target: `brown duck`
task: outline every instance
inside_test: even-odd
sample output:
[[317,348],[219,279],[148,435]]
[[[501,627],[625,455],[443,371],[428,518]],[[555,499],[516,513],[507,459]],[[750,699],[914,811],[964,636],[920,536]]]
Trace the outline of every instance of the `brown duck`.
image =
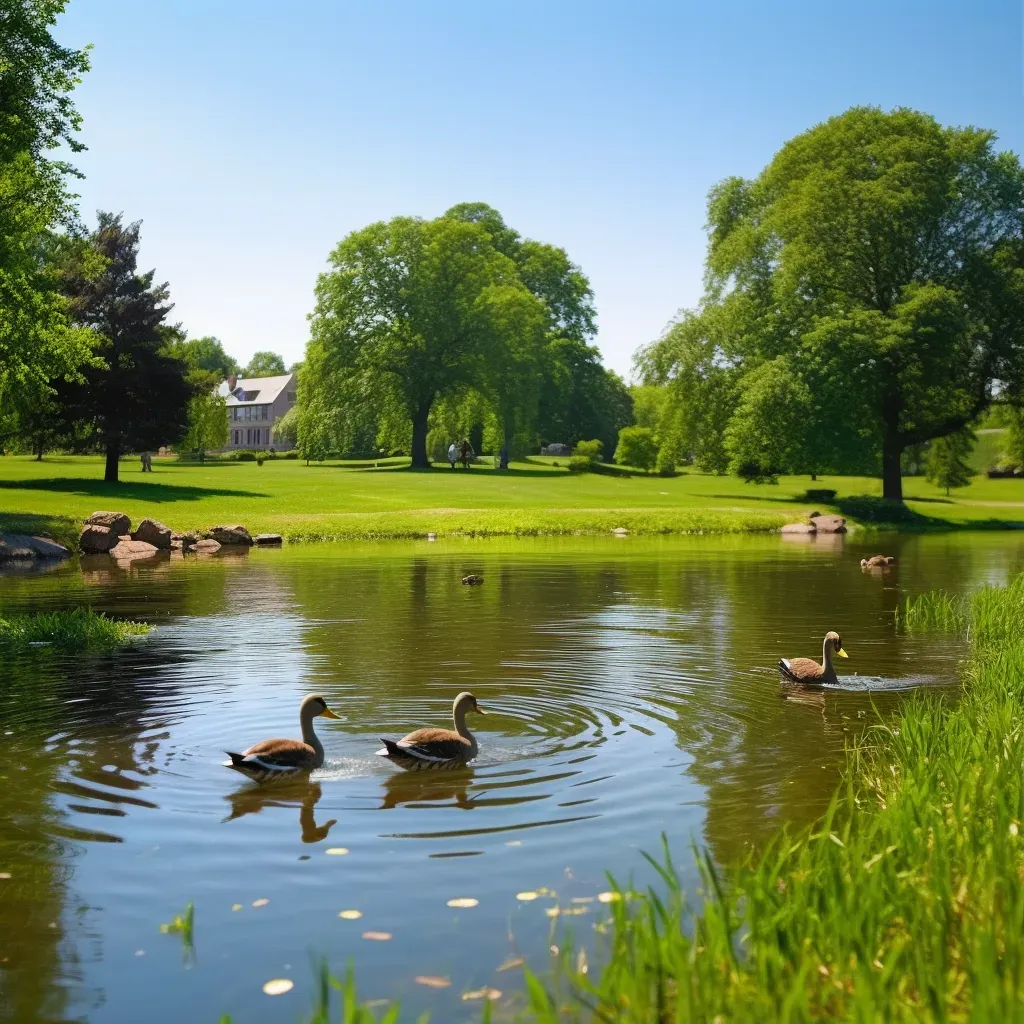
[[226,752],[231,760],[223,764],[259,781],[315,769],[321,767],[324,761],[324,749],[313,729],[313,718],[320,716],[332,719],[340,719],[339,715],[330,710],[322,696],[311,693],[302,700],[300,707],[301,740],[280,738],[264,740],[250,747],[242,753]]
[[397,741],[382,738],[385,747],[377,753],[403,768],[410,770],[453,768],[463,766],[478,755],[478,742],[466,725],[466,715],[470,712],[485,714],[472,693],[462,692],[456,698],[453,705],[454,730],[434,728],[424,728],[413,731]]
[[833,630],[826,634],[823,644],[823,660],[822,665],[810,658],[780,659],[778,665],[782,676],[789,681],[806,684],[835,684],[838,680],[832,661],[833,652],[844,658],[849,657],[843,648],[840,636]]

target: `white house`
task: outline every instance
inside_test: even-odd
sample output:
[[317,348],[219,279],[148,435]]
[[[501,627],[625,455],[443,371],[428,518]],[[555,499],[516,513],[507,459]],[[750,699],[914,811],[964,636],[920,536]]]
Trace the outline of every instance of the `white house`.
[[229,426],[227,450],[248,448],[267,449],[274,446],[274,426],[297,402],[297,376],[292,374],[258,378],[240,378],[230,375],[219,391],[225,396]]

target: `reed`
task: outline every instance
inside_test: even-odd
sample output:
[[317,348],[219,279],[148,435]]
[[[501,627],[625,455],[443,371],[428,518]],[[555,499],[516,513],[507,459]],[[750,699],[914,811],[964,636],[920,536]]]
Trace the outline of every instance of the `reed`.
[[880,724],[849,751],[844,778],[822,820],[806,831],[782,833],[753,859],[722,870],[701,854],[702,888],[695,903],[687,900],[667,850],[655,864],[662,878],[658,889],[613,904],[601,957],[606,966],[596,976],[580,971],[571,947],[564,950],[551,980],[528,974],[529,1019],[544,1024],[571,1021],[657,1022],[774,1020],[948,1021],[1024,1019],[1024,631],[1023,575],[1007,588],[985,588],[961,601],[937,595],[903,607],[902,623],[908,628],[953,628],[970,634],[970,647],[959,701],[912,699],[892,724]]
[[87,608],[80,607],[71,610],[37,614],[0,617],[0,649],[20,651],[35,650],[65,652],[104,651],[119,647],[149,632],[150,626],[139,622],[116,620]]

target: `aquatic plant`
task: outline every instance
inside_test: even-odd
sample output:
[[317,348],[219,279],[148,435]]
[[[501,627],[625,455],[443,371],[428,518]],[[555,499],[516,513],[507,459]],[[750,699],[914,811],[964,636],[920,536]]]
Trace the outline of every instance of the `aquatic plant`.
[[112,619],[89,608],[80,607],[71,610],[35,614],[0,617],[0,648],[11,650],[37,649],[70,652],[110,650],[148,633],[151,627],[144,623]]
[[176,914],[171,921],[160,925],[160,934],[179,934],[181,938],[183,955],[187,963],[194,959],[195,948],[194,939],[194,904],[190,901],[186,906],[183,914]]
[[1024,575],[1005,588],[986,587],[960,602],[940,597],[916,601],[903,611],[903,622],[962,629],[972,637],[962,695],[956,703],[912,698],[893,724],[880,724],[849,752],[844,778],[822,820],[807,830],[780,833],[767,848],[741,865],[719,869],[706,854],[698,858],[703,887],[696,903],[688,901],[667,849],[656,862],[662,883],[639,899],[615,901],[606,928],[605,967],[594,976],[580,971],[568,943],[550,980],[526,974],[531,1021],[607,1021],[780,1020],[1020,1020],[1024,1012],[1024,629]]

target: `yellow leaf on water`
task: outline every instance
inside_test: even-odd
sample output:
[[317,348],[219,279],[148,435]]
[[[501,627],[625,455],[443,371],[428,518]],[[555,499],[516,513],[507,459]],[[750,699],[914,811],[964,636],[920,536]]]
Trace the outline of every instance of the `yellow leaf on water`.
[[480,989],[467,991],[463,993],[461,997],[463,1001],[470,1001],[484,999],[494,1001],[500,998],[502,994],[500,990],[488,987],[485,987]]
[[392,937],[391,933],[379,931],[367,931],[362,934],[362,938],[372,941],[389,941]]
[[285,994],[293,989],[294,983],[288,979],[279,978],[267,981],[262,987],[263,992],[268,995],[275,996]]
[[571,900],[572,903],[577,904],[588,904],[594,902],[594,897],[587,896],[583,897],[573,897]]
[[255,908],[260,908],[269,904],[270,900],[267,898],[261,898],[253,901],[252,906]]
[[427,987],[436,988],[448,988],[451,984],[450,979],[439,976],[427,976],[421,975],[414,978],[416,983]]
[[479,900],[472,898],[454,898],[447,901],[447,905],[450,907],[459,908],[472,908],[479,905]]
[[338,916],[343,919],[350,920],[355,920],[360,919],[363,915],[361,911],[354,909],[348,909],[340,912]]
[[554,907],[548,908],[545,910],[546,916],[553,918],[560,916],[562,910],[556,906]]
[[231,908],[234,913],[243,909],[243,905],[239,903],[234,903]]
[[522,956],[516,956],[508,959],[497,968],[497,972],[501,972],[513,969],[523,965],[525,961]]
[[598,894],[597,898],[599,902],[606,904],[619,901],[622,898],[621,893],[616,892],[606,891]]
[[540,895],[540,893],[533,891],[524,891],[516,894],[517,900],[524,901],[531,901],[537,899]]
[[0,872],[0,879],[7,880],[11,879],[12,876],[10,872]]
[[349,849],[342,847],[327,848],[325,852],[328,855],[342,856],[349,854]]

